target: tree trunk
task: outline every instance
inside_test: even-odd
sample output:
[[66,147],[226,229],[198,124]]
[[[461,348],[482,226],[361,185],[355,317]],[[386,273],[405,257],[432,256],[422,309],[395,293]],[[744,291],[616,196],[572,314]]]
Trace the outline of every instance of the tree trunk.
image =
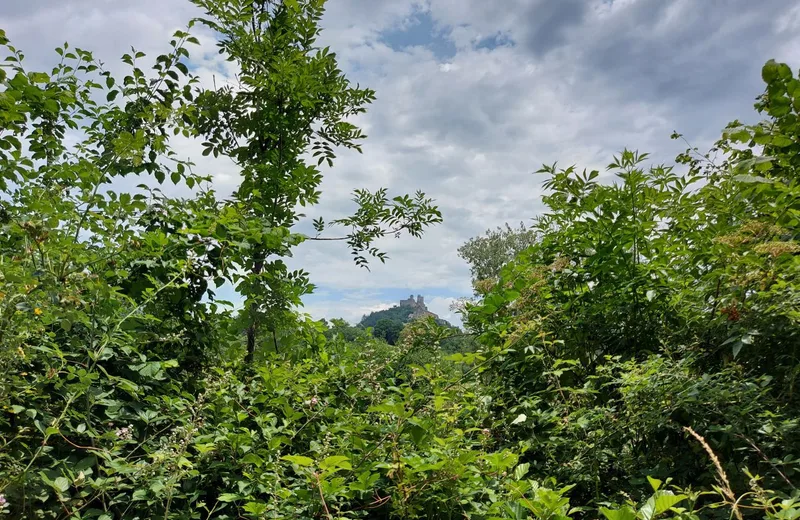
[[[246,331],[247,341],[247,348],[245,360],[245,364],[252,364],[254,357],[256,340],[257,320],[257,305],[254,301],[250,306],[249,312],[250,316],[250,322]],[[260,274],[263,268],[263,259],[259,259],[254,262],[252,274],[256,275]]]

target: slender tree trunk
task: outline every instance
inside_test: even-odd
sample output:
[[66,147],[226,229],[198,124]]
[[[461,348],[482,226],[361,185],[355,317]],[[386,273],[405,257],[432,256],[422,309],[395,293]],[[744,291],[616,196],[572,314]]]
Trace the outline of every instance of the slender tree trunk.
[[[250,364],[253,362],[255,350],[257,325],[257,305],[255,302],[250,304],[249,315],[250,313],[250,322],[246,331],[247,339],[247,350],[245,360],[245,364]],[[256,275],[260,274],[263,268],[263,259],[259,259],[254,262],[252,274]]]
[[[247,351],[245,359],[245,364],[250,364],[253,362],[255,347],[256,325],[254,320],[252,320],[246,331],[247,337]],[[252,303],[251,307],[255,305]]]

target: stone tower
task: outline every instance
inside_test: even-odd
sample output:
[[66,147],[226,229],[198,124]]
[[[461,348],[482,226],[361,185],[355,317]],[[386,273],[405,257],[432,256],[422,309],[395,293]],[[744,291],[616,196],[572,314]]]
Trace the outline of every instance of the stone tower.
[[422,317],[431,316],[438,319],[438,316],[428,310],[426,306],[422,295],[417,295],[415,300],[413,293],[409,298],[400,300],[400,306],[409,307],[413,310],[409,315],[409,319],[417,319]]

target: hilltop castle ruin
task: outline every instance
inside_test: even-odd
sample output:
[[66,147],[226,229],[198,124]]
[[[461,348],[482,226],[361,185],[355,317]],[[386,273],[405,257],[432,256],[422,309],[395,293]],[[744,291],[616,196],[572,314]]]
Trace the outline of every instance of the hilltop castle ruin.
[[416,301],[413,296],[415,295],[411,294],[408,299],[399,301],[401,306],[419,307],[426,308],[423,296],[417,294]]
[[425,305],[423,296],[417,294],[416,301],[413,294],[406,299],[400,301],[400,306],[411,307],[413,310],[409,317],[410,320],[431,316],[435,319],[439,319],[437,315],[429,311]]

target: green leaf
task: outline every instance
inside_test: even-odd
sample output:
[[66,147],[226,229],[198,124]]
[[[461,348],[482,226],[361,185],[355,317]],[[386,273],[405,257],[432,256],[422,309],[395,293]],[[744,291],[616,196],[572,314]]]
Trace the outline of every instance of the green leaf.
[[218,500],[221,502],[232,502],[238,500],[242,498],[239,494],[233,493],[223,493],[219,495]]
[[256,515],[260,515],[264,513],[268,508],[267,504],[263,502],[247,502],[243,507],[244,510],[252,514]]
[[686,498],[686,495],[675,495],[669,491],[656,491],[646,502],[640,509],[637,516],[642,520],[652,520],[659,515]]
[[744,345],[744,342],[740,339],[742,338],[737,338],[733,344],[732,349],[732,355],[735,360],[737,357]]
[[730,138],[735,141],[742,143],[746,143],[752,139],[752,134],[746,129],[742,129],[730,134]]
[[166,487],[163,481],[159,480],[154,480],[149,487],[150,491],[151,491],[156,495],[157,495]]
[[200,443],[194,444],[194,448],[201,454],[204,454],[213,451],[215,447],[215,445],[212,441],[212,443]]
[[305,456],[295,455],[287,455],[282,457],[281,456],[281,460],[285,460],[291,462],[291,463],[302,467],[306,467],[313,466],[314,460],[310,458]]
[[352,469],[352,466],[350,462],[348,457],[339,455],[340,456],[330,456],[322,460],[319,465],[320,469],[325,470],[332,470],[337,471],[340,469]]
[[602,507],[600,508],[600,512],[609,520],[636,520],[636,514],[632,508],[628,506],[623,506],[622,508],[615,510],[610,509]]
[[737,175],[733,177],[734,181],[745,183],[772,183],[771,180],[764,177],[745,174],[740,174],[742,175]]
[[70,486],[70,482],[67,478],[63,477],[58,477],[53,481],[52,486],[53,488],[62,493],[67,491]]
[[29,74],[29,76],[32,83],[46,83],[50,81],[50,77],[46,73],[40,72],[33,72]]
[[783,135],[773,135],[770,144],[777,147],[784,147],[793,145],[796,142],[790,138]]
[[771,59],[765,63],[765,64],[762,68],[762,73],[761,71],[762,78],[765,83],[771,83],[779,77],[780,73],[780,68],[778,63],[775,60]]
[[420,444],[428,434],[427,430],[415,424],[412,424],[408,426],[407,430],[411,436],[415,444],[420,445]]
[[523,423],[527,420],[527,418],[526,414],[520,414],[512,421],[512,425]]
[[671,494],[663,494],[656,498],[656,516],[668,510],[682,501],[688,498],[687,495],[681,494],[675,495]]
[[242,462],[246,464],[253,464],[258,467],[262,466],[264,462],[262,458],[257,455],[253,453],[249,453],[242,458]]
[[651,486],[653,490],[654,491],[658,491],[658,490],[662,484],[662,481],[649,476],[647,476],[647,479]]

